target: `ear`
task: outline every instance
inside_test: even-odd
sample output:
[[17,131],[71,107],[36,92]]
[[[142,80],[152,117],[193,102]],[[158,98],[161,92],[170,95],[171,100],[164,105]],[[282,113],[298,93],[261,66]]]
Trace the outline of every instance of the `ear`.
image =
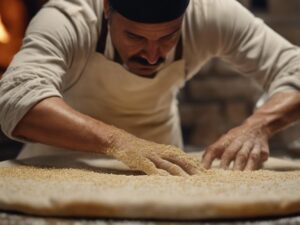
[[109,0],[105,0],[103,1],[104,13],[105,19],[108,19],[109,13]]

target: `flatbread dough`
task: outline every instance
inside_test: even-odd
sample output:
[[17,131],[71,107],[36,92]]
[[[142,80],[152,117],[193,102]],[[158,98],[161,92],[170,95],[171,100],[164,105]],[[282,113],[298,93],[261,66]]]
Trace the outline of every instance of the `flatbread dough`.
[[[94,159],[92,155],[75,154],[66,158],[59,156],[60,160],[54,156],[52,157],[29,159],[21,161],[13,161],[2,163],[0,170],[0,208],[4,210],[12,210],[36,215],[59,216],[83,216],[121,218],[182,219],[186,220],[218,218],[245,218],[262,216],[287,215],[300,212],[300,164],[277,159],[270,159],[263,170],[251,172],[227,171],[216,169],[210,170],[201,175],[188,177],[160,176],[148,176],[136,171],[130,171],[120,162],[109,159]],[[61,168],[63,161],[72,169]],[[36,166],[54,166],[57,168],[45,168]]]

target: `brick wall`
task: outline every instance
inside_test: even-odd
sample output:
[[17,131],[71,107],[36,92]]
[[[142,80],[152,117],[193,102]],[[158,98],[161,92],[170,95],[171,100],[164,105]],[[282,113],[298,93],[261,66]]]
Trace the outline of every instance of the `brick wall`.
[[[198,73],[187,85],[180,94],[180,111],[185,144],[195,146],[206,146],[212,143],[225,132],[234,127],[242,123],[252,112],[258,99],[263,93],[260,87],[251,80],[242,76],[229,65],[215,58]],[[249,9],[256,15],[264,20],[269,26],[296,45],[300,45],[300,0],[294,0],[285,1],[279,0],[239,0],[243,5]],[[275,148],[300,148],[300,124],[272,138],[271,145]],[[293,141],[298,139],[298,142]]]

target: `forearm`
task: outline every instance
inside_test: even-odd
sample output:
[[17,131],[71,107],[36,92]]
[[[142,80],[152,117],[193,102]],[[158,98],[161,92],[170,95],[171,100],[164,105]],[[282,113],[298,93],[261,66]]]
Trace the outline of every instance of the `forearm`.
[[105,124],[88,116],[82,114],[74,110],[65,103],[61,98],[55,97],[43,100],[30,110],[24,118],[20,122],[14,131],[13,135],[46,144],[64,148],[88,152],[101,153],[112,156],[124,163],[132,169],[144,171],[146,174],[169,175],[179,175],[183,176],[192,175],[202,172],[202,168],[195,159],[186,155],[183,151],[175,147],[165,145],[161,145],[138,138],[126,132],[111,126]]
[[13,132],[13,136],[20,137],[45,144],[70,149],[89,152],[101,153],[105,153],[112,139],[112,127],[90,117],[76,111],[67,105],[61,98],[54,97],[52,98],[48,98],[42,101],[32,108],[19,123]]
[[277,93],[272,97],[261,107],[255,111],[253,115],[249,117],[246,121],[246,123],[251,124],[255,124],[262,127],[267,133],[269,137],[273,136],[274,134],[295,122],[300,120],[300,92],[291,92]]

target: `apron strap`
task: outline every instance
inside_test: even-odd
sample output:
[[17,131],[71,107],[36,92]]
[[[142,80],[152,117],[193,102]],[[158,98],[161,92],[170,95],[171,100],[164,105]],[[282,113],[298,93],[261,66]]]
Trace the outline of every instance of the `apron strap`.
[[108,31],[108,22],[104,15],[104,12],[102,16],[101,32],[97,43],[96,50],[98,52],[102,54],[104,54],[106,43]]
[[[102,20],[101,31],[97,44],[96,51],[102,54],[104,54],[106,43],[108,32],[108,22],[103,13]],[[183,55],[183,42],[182,35],[181,35],[175,50],[175,56],[174,60],[176,61],[182,59]],[[121,58],[119,54],[114,47],[114,61],[121,64]]]
[[181,35],[176,47],[175,53],[175,57],[174,60],[177,61],[182,59],[183,55],[183,40],[182,35]]

